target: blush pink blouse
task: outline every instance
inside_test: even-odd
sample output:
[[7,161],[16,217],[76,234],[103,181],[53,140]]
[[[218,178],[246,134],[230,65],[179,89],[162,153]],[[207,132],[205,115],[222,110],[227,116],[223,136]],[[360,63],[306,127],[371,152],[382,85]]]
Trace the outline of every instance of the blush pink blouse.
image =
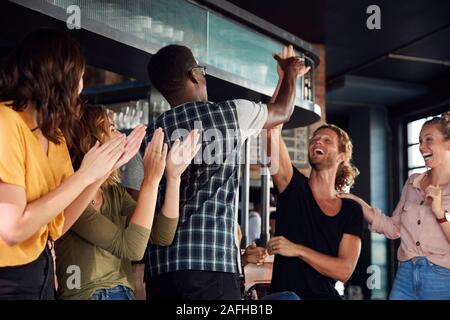
[[[374,219],[372,224],[368,229],[383,234],[390,239],[402,238],[397,257],[399,261],[406,261],[419,256],[424,256],[432,263],[450,269],[450,244],[441,226],[437,221],[431,209],[431,200],[425,199],[425,194],[420,187],[420,183],[426,173],[412,175],[405,184],[403,188],[400,200],[391,217],[382,214],[379,210],[374,208]],[[442,206],[444,210],[450,210],[450,183],[442,188]]]

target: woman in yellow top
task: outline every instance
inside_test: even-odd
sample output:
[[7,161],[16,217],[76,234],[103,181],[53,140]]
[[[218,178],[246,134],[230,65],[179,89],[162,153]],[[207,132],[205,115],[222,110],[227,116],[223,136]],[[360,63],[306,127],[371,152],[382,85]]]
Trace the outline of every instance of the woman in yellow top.
[[[192,131],[182,143],[175,141],[168,153],[167,144],[163,144],[164,136],[162,129],[157,129],[146,149],[144,157],[144,178],[137,202],[132,199],[123,186],[119,184],[117,171],[112,172],[103,185],[98,189],[89,206],[71,228],[69,232],[56,242],[58,286],[58,299],[130,300],[134,298],[134,280],[131,261],[137,261],[142,259],[149,240],[160,245],[171,245],[177,228],[179,213],[179,195],[181,176],[199,149],[198,141],[199,135],[196,130]],[[85,109],[79,123],[74,130],[79,139],[73,143],[70,151],[75,169],[79,167],[80,161],[97,140],[103,143],[119,135],[105,108],[92,106]],[[166,186],[165,201],[152,227],[158,186],[165,169]]]
[[74,173],[66,144],[72,135],[71,130],[80,112],[79,94],[83,86],[82,78],[85,66],[85,60],[79,44],[64,34],[56,31],[44,29],[30,34],[7,58],[0,70],[0,211],[1,215],[0,232],[0,299],[54,299],[54,266],[47,242],[57,239],[69,229],[86,208],[105,176],[116,167],[127,162],[137,151],[145,133],[145,128],[137,128],[127,138],[120,136],[101,146],[97,143],[85,156],[78,171]]

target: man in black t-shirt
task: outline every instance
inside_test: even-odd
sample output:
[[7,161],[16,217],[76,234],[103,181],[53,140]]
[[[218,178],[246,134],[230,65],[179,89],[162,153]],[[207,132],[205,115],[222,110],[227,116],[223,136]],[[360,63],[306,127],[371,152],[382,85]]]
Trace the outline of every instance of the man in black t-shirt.
[[287,148],[281,137],[281,128],[271,131],[271,154],[279,153],[277,163],[272,160],[271,173],[278,192],[276,230],[275,235],[268,243],[268,252],[275,255],[271,287],[270,292],[293,291],[302,299],[341,299],[335,288],[336,280],[346,282],[353,273],[360,254],[363,229],[363,215],[361,206],[352,200],[337,198],[338,194],[350,188],[359,172],[351,163],[352,145],[346,132],[333,125],[323,125],[315,131],[309,144],[308,156],[312,169],[309,180],[292,165]]

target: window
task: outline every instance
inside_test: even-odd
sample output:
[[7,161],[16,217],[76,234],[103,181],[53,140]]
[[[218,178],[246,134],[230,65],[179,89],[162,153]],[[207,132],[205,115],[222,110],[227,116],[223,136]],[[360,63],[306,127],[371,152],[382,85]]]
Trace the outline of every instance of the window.
[[435,116],[431,116],[429,117],[420,119],[407,123],[407,157],[408,177],[415,173],[421,173],[426,171],[425,163],[421,154],[419,150],[419,139],[420,131],[424,123],[429,120]]

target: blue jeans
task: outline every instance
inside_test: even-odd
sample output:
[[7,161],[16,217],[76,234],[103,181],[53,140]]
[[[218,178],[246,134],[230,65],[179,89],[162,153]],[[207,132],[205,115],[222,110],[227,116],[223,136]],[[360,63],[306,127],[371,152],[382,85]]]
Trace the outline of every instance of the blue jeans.
[[296,301],[297,300],[301,300],[296,293],[295,293],[291,291],[286,291],[282,292],[278,292],[266,295],[259,300],[292,300]]
[[135,298],[133,293],[131,289],[127,287],[120,285],[115,287],[107,289],[100,289],[95,291],[91,297],[90,300],[134,300]]
[[390,297],[391,300],[450,300],[450,269],[439,266],[430,262],[424,257],[416,257],[408,261],[400,262],[391,292]]

